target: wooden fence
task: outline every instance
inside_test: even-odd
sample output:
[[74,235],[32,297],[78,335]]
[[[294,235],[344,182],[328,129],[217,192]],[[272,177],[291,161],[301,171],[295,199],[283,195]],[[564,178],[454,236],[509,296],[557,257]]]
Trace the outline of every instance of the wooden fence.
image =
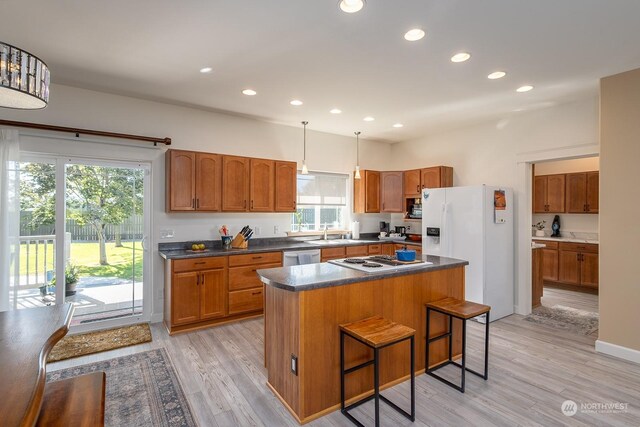
[[[119,226],[111,224],[107,224],[105,232],[108,240],[114,240],[119,228],[122,240],[137,240],[142,239],[144,230],[144,220],[142,215],[132,215]],[[66,223],[66,232],[71,233],[71,237],[72,241],[98,241],[97,234],[93,227],[89,225],[79,225],[76,220],[68,219]],[[27,236],[50,235],[55,234],[54,225],[42,225],[36,228],[30,227],[31,216],[31,212],[22,212],[20,222],[20,236]]]

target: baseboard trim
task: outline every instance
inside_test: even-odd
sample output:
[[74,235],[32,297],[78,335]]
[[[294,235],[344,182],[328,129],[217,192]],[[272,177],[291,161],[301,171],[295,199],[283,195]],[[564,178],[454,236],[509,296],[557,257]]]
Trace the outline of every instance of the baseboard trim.
[[639,364],[640,364],[640,351],[633,349],[614,344],[599,340],[596,340],[595,347],[596,352],[602,353]]

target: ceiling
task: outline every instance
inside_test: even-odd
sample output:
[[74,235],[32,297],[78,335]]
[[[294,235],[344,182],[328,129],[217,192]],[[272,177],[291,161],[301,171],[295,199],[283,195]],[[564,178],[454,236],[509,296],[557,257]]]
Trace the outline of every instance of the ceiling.
[[[639,0],[368,0],[363,10],[351,15],[340,11],[337,0],[135,0],[56,0],[0,0],[3,18],[0,39],[37,54],[52,68],[52,82],[243,115],[295,126],[308,119],[310,129],[351,136],[356,129],[366,138],[396,142],[459,126],[597,95],[598,78],[640,67]],[[406,42],[402,35],[414,26],[425,29],[427,36],[418,42]],[[452,64],[450,57],[459,51],[472,53],[470,61]],[[507,76],[497,81],[485,77],[495,70],[506,70]],[[517,93],[514,89],[527,83],[536,87],[528,93]],[[251,98],[240,92],[247,87],[259,92]],[[295,98],[305,103],[297,108],[288,103]],[[211,66],[214,72],[201,75],[200,68]],[[340,116],[328,113],[331,108],[342,109]],[[400,130],[391,127],[396,122],[405,124]],[[375,121],[363,122],[364,116],[373,116]]]

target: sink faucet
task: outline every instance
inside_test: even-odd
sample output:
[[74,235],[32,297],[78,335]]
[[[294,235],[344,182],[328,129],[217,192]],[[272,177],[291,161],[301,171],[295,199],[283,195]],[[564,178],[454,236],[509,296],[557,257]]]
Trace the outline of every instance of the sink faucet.
[[326,223],[324,228],[323,235],[323,240],[328,240],[327,229],[328,229],[328,225]]

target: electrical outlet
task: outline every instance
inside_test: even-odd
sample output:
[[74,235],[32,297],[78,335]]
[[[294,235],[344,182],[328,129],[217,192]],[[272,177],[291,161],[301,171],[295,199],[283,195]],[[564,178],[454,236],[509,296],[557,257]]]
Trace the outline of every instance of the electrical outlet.
[[174,236],[174,230],[172,229],[161,229],[160,232],[160,239],[166,239],[173,238]]
[[261,231],[259,226],[256,226],[254,229],[254,235],[257,236],[255,237],[260,236]]
[[291,373],[292,373],[297,376],[298,374],[298,364],[297,366],[298,358],[293,354],[291,354]]
[[274,226],[274,234],[278,234],[279,232],[279,226],[275,225],[277,226]]

